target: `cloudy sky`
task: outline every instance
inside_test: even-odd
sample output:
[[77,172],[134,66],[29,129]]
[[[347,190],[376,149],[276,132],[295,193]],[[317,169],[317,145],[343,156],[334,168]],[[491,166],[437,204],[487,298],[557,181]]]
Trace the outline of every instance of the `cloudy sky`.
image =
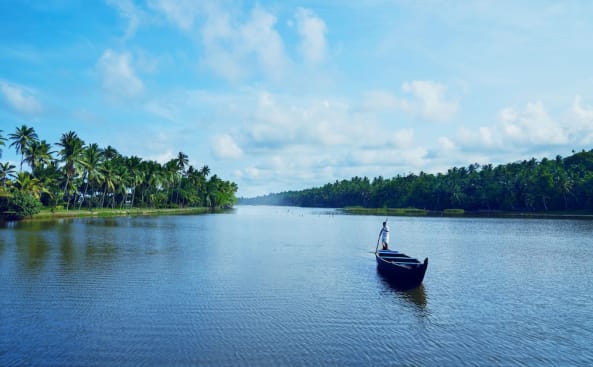
[[[529,158],[567,156],[574,150],[593,149],[593,1],[519,1],[277,0],[243,1],[205,0],[1,0],[0,5],[0,126],[5,137],[23,123],[35,128],[40,138],[55,144],[63,133],[73,130],[86,142],[115,146],[121,153],[164,162],[182,150],[194,166],[208,165],[215,174],[239,184],[239,197],[313,187],[354,176],[387,177],[414,172],[436,172],[476,162],[499,164]],[[9,144],[4,147],[2,161],[19,161]]]

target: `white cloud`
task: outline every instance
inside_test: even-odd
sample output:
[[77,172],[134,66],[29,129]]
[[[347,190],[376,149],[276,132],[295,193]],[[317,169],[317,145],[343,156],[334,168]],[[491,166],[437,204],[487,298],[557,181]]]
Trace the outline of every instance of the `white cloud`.
[[580,95],[576,95],[572,106],[572,110],[577,119],[588,122],[593,122],[593,107],[583,106],[582,103],[582,98]]
[[368,113],[357,106],[352,107],[348,101],[337,99],[329,99],[288,95],[279,95],[263,91],[253,97],[253,110],[245,112],[248,117],[242,130],[245,151],[266,151],[298,146],[307,146],[313,151],[332,149],[342,149],[342,147],[361,147],[374,149],[378,147],[382,149],[408,148],[414,145],[414,132],[411,128],[386,126],[372,113]]
[[[593,112],[588,110],[580,105],[580,99],[576,98],[572,108],[573,115],[569,123],[563,123],[549,115],[542,101],[528,103],[522,108],[505,107],[498,111],[498,122],[488,126],[481,126],[473,128],[460,127],[455,137],[448,138],[458,149],[457,161],[466,163],[473,161],[484,163],[496,161],[503,163],[528,155],[540,156],[554,153],[559,147],[574,148],[571,144],[593,142],[593,119],[588,123],[576,123],[571,121],[579,119],[575,116],[590,117],[587,112]],[[446,149],[446,145],[441,140],[441,149]]]
[[457,149],[456,145],[451,139],[447,137],[442,136],[438,138],[439,146],[441,150],[446,152],[453,151]]
[[571,110],[571,116],[574,121],[571,127],[571,136],[582,144],[588,145],[593,143],[593,107],[583,106],[581,95],[576,95]]
[[395,132],[391,135],[390,141],[395,147],[402,148],[411,147],[414,142],[414,131],[411,129],[403,129]]
[[200,1],[186,0],[152,0],[148,2],[150,7],[164,13],[168,20],[172,22],[181,29],[185,31],[191,31],[193,27],[196,16],[202,11],[202,6]]
[[103,78],[102,82],[104,90],[115,96],[122,97],[133,97],[138,95],[143,91],[144,87],[142,82],[137,76],[131,64],[131,55],[128,53],[118,53],[108,48],[102,55],[98,62],[97,66]]
[[35,97],[34,93],[31,89],[0,80],[0,92],[3,96],[6,102],[11,108],[20,113],[23,113],[27,115],[34,115],[42,111],[42,106]]
[[144,109],[151,114],[172,122],[176,121],[178,115],[177,108],[175,105],[154,100],[144,103]]
[[479,130],[479,134],[482,142],[487,146],[492,146],[496,144],[495,139],[493,135],[492,129],[487,127],[480,127]]
[[175,158],[177,156],[172,151],[168,150],[164,151],[157,154],[146,154],[144,160],[150,160],[155,161],[161,164],[163,164]]
[[425,158],[427,152],[425,148],[421,147],[413,147],[415,148],[397,149],[371,149],[369,148],[353,150],[350,155],[348,165],[358,165],[360,170],[370,167],[378,167],[383,171],[382,175],[385,177],[391,177],[395,175],[396,167],[400,167],[400,171],[404,171],[413,167],[421,166],[426,163]]
[[300,50],[306,62],[312,64],[318,64],[324,61],[326,57],[326,47],[327,49],[326,35],[327,29],[324,21],[308,9],[300,8],[296,12],[296,18],[297,30],[301,37],[301,41]]
[[528,103],[523,111],[518,111],[512,108],[505,108],[501,110],[499,116],[501,124],[500,127],[500,133],[505,141],[528,143],[538,145],[559,145],[568,143],[569,140],[566,131],[555,121],[549,116],[542,101]]
[[248,67],[242,63],[242,56],[236,48],[236,44],[240,43],[238,39],[237,31],[233,25],[229,14],[220,10],[213,8],[208,12],[202,29],[200,30],[201,38],[205,53],[202,60],[203,64],[211,69],[218,75],[228,80],[234,81],[244,78],[248,73]]
[[[212,71],[218,76],[235,83],[251,78],[265,77],[275,81],[283,80],[292,74],[287,71],[294,65],[286,51],[285,41],[277,28],[278,17],[259,3],[255,5],[245,14],[241,8],[226,6],[217,1],[169,0],[150,0],[149,7],[154,11],[165,16],[168,20],[191,38],[200,43],[201,52],[199,61],[200,65]],[[327,57],[326,23],[321,18],[309,9],[297,8],[293,19],[299,38],[297,47],[305,63],[315,65],[324,62]]]
[[257,168],[251,167],[249,167],[245,169],[245,174],[246,174],[251,178],[259,178],[261,175],[261,171]]
[[372,90],[364,93],[363,98],[363,106],[368,109],[373,110],[389,110],[400,109],[405,111],[409,109],[409,105],[407,101],[396,96],[392,93],[388,91],[384,90]]
[[119,14],[124,18],[128,19],[128,24],[124,35],[124,39],[128,39],[132,38],[135,34],[140,24],[140,20],[142,16],[141,12],[136,6],[132,0],[106,0],[108,4],[118,10]]
[[220,76],[231,81],[237,81],[245,78],[257,72],[264,76],[269,76],[274,79],[280,78],[284,73],[288,60],[285,54],[282,38],[275,28],[277,20],[275,16],[261,7],[257,6],[252,10],[248,19],[244,22],[234,21],[229,13],[213,7],[208,9],[206,20],[201,30],[202,40],[205,51],[202,62]]
[[441,84],[431,81],[413,81],[411,82],[404,82],[402,85],[402,90],[415,96],[418,102],[414,107],[413,103],[411,108],[415,108],[420,115],[429,120],[436,121],[449,121],[458,110],[458,103],[446,100],[445,95],[447,87]]
[[239,32],[240,37],[238,47],[243,48],[245,52],[256,54],[261,70],[269,73],[276,78],[282,75],[285,65],[287,61],[284,52],[284,47],[282,39],[278,32],[273,28],[277,20],[275,16],[260,7],[257,7],[252,10],[250,20],[240,28]]
[[242,150],[231,136],[227,134],[223,134],[215,136],[211,139],[211,148],[213,153],[216,158],[223,159],[239,159],[244,155]]
[[190,36],[199,33],[199,41],[203,50],[200,63],[215,72],[218,76],[233,82],[238,82],[257,73],[261,75],[275,79],[281,78],[284,74],[289,61],[285,53],[282,37],[275,27],[277,22],[276,16],[259,5],[253,7],[246,19],[241,18],[242,14],[231,7],[225,7],[216,1],[204,2],[189,0],[154,0],[149,3],[151,8],[165,15],[167,19]]

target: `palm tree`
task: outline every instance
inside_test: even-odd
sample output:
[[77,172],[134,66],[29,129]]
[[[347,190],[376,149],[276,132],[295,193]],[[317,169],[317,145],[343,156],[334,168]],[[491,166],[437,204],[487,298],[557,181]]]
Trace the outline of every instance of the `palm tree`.
[[58,167],[58,161],[53,160],[48,164],[37,167],[34,173],[34,177],[39,179],[42,183],[44,188],[47,190],[41,198],[42,203],[47,206],[51,205],[55,205],[55,198],[59,198],[63,192],[60,183],[63,179],[63,174]]
[[179,152],[177,158],[176,158],[178,169],[182,172],[184,171],[185,167],[188,163],[188,156],[182,152]]
[[141,190],[142,194],[141,198],[141,202],[145,203],[150,205],[150,207],[155,207],[155,203],[153,199],[156,192],[163,187],[165,179],[163,167],[158,163],[154,161],[146,161],[141,163],[141,173],[142,177],[141,184],[142,182]]
[[44,187],[42,182],[38,179],[34,177],[28,172],[19,172],[19,173],[15,181],[15,185],[19,190],[20,192],[29,194],[33,196],[37,199],[39,199],[42,193],[49,191]]
[[15,170],[14,170],[16,167],[8,162],[4,162],[6,163],[0,163],[0,187],[5,188],[7,188],[11,182],[9,178],[15,178]]
[[171,188],[177,182],[178,176],[178,163],[176,159],[172,159],[166,163],[163,168],[164,182],[167,186],[167,201],[171,201],[169,199]]
[[[89,185],[91,185],[96,182],[100,177],[99,167],[103,160],[103,151],[95,142],[83,149],[82,154],[80,159],[80,163],[83,168],[83,180],[85,183],[85,187],[84,192],[80,201],[79,208],[81,208],[85,199],[87,195]],[[89,209],[91,204],[89,200]]]
[[205,165],[200,169],[200,173],[205,177],[209,177],[208,176],[210,173],[210,168],[206,165]]
[[202,205],[203,203],[205,187],[206,187],[206,179],[200,170],[199,172],[192,167],[194,166],[190,166],[187,171],[187,178],[192,188],[195,192],[197,199],[196,205]]
[[108,191],[112,193],[112,207],[114,204],[114,199],[116,188],[119,178],[117,175],[116,168],[113,160],[106,160],[99,169],[101,176],[101,183],[104,189],[101,201],[101,208],[103,207],[106,195]]
[[[178,169],[181,175],[183,177],[185,166],[189,163],[188,156],[182,152],[179,152],[176,160]],[[179,193],[181,186],[181,180],[180,178],[178,184],[177,189],[177,193],[176,203],[179,204]]]
[[30,128],[23,124],[20,128],[17,128],[15,133],[9,135],[9,139],[13,141],[10,145],[10,148],[14,146],[17,154],[21,153],[20,171],[22,171],[22,166],[24,158],[25,153],[28,145],[33,141],[38,139],[37,133],[35,132],[34,128]]
[[64,197],[66,198],[67,204],[66,209],[68,210],[70,199],[68,193],[68,189],[72,179],[76,173],[76,169],[75,165],[79,162],[84,143],[77,135],[74,131],[70,131],[67,133],[62,134],[61,139],[57,144],[63,148],[59,152],[62,158],[61,161],[65,163],[64,168],[66,176],[66,180],[64,188]]
[[33,174],[35,172],[36,168],[41,167],[48,165],[52,160],[52,151],[50,153],[51,145],[44,140],[41,141],[37,140],[33,140],[26,146],[24,154],[25,154],[24,161],[29,164],[32,169]]
[[116,158],[120,156],[119,152],[113,147],[110,145],[105,148],[103,153],[106,160],[111,160]]
[[114,195],[112,203],[112,207],[114,207],[116,203],[116,196],[119,192],[122,198],[120,204],[120,208],[123,208],[125,202],[126,202],[129,190],[132,185],[131,175],[128,169],[125,164],[125,157],[121,157],[112,161],[115,165],[116,180],[114,182],[115,186],[114,191]]
[[135,196],[137,187],[142,183],[143,176],[141,169],[142,159],[136,156],[131,156],[133,157],[126,158],[126,166],[128,170],[129,178],[132,190],[132,197],[130,206],[133,207],[134,205]]

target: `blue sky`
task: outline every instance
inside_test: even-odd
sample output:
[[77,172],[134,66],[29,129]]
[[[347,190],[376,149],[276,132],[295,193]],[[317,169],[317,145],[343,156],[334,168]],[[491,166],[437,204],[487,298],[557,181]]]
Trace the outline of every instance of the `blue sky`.
[[[194,166],[208,165],[214,173],[238,184],[240,197],[312,187],[355,176],[387,177],[414,172],[442,172],[451,167],[479,163],[501,164],[522,159],[562,156],[593,147],[593,1],[381,1],[321,1],[65,0],[25,1],[1,0],[0,5],[0,126],[5,137],[23,123],[35,128],[40,138],[55,144],[63,133],[73,130],[86,142],[115,147],[120,153],[164,162],[183,151]],[[1,160],[17,163],[19,158],[6,144]]]

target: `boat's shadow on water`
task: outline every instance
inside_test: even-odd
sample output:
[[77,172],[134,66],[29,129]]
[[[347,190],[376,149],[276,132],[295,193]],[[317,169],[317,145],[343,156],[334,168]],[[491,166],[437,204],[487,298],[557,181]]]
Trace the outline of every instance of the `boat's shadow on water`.
[[427,305],[427,299],[425,287],[422,283],[418,287],[412,288],[403,288],[399,286],[377,271],[377,275],[380,281],[384,287],[384,289],[397,296],[398,298],[406,301],[418,308],[424,310]]

